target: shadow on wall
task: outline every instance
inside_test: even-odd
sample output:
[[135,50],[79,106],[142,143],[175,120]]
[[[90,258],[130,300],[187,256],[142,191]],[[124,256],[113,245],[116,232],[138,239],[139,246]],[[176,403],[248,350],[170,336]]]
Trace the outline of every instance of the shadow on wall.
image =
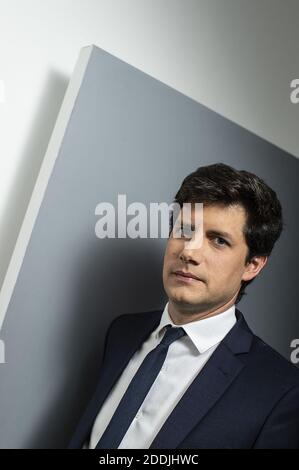
[[0,245],[0,286],[2,286],[6,272],[29,202],[52,132],[69,82],[69,78],[54,70],[50,70],[34,121],[23,152],[22,163],[18,169],[4,213],[1,225],[1,234],[2,242]]
[[[104,240],[100,250],[88,248],[80,254],[77,264],[71,309],[72,313],[72,323],[68,325],[68,335],[57,346],[53,338],[53,346],[60,349],[61,362],[46,366],[50,371],[53,366],[63,378],[58,387],[54,387],[50,406],[45,408],[43,415],[39,415],[35,426],[31,428],[23,448],[41,449],[46,448],[66,448],[77,424],[95,389],[99,378],[103,351],[104,339],[109,325],[114,318],[123,313],[132,313],[142,311],[147,296],[149,311],[163,309],[167,300],[162,284],[163,255],[165,251],[155,247],[155,242],[150,243],[146,240],[119,241],[116,248],[114,240]],[[103,266],[109,266],[110,270],[103,270]],[[72,368],[75,362],[77,368]],[[132,300],[134,304],[134,311],[132,307]],[[133,269],[127,268],[133,265]]]

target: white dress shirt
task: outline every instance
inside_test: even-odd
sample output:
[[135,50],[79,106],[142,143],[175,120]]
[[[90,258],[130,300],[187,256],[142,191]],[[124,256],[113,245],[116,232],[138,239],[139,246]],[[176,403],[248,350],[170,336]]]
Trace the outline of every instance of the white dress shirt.
[[223,312],[214,316],[180,325],[174,324],[169,314],[167,302],[163,312],[159,326],[153,331],[142,345],[135,353],[109,393],[94,422],[89,443],[85,443],[84,448],[94,449],[110,421],[120,401],[132,379],[147,354],[159,344],[165,332],[165,327],[168,323],[175,327],[183,327],[186,332],[184,336],[170,344],[164,364],[118,447],[120,449],[148,449],[162,426],[190,385],[206,363],[218,345],[236,322],[235,305]]

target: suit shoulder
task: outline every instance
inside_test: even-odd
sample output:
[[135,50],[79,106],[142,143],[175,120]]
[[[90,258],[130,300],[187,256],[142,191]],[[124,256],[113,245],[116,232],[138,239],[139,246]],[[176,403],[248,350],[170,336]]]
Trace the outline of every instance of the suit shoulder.
[[275,381],[275,379],[282,383],[288,384],[291,386],[299,386],[299,369],[291,362],[283,356],[279,352],[257,335],[253,334],[253,351],[256,355],[260,367],[266,375],[271,375]]
[[142,312],[130,313],[125,313],[121,314],[114,318],[110,324],[110,326],[117,323],[120,324],[123,322],[127,322],[144,321],[144,319],[150,320],[154,320],[162,316],[163,309],[159,309],[161,310],[154,310]]

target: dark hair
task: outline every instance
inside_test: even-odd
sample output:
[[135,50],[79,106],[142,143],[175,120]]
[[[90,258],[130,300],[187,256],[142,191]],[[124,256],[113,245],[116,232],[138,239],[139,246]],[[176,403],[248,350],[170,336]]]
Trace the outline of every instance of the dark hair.
[[[220,163],[200,167],[185,178],[173,202],[178,203],[182,207],[185,202],[193,203],[201,201],[205,205],[218,204],[227,206],[239,204],[244,207],[246,214],[246,221],[244,229],[244,234],[248,250],[245,265],[255,256],[269,256],[283,229],[282,210],[281,205],[274,190],[269,187],[263,180],[254,174],[244,170],[237,170],[228,165]],[[255,279],[247,281],[242,281],[240,290],[236,299],[237,304],[245,293],[245,287]],[[173,227],[173,214],[170,218],[170,234]]]

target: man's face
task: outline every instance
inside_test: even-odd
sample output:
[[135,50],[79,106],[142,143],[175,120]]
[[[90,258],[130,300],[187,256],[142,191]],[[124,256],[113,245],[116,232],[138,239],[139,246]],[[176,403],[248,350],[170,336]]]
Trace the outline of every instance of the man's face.
[[[192,240],[183,236],[175,238],[172,231],[168,240],[164,258],[163,273],[163,284],[169,299],[169,305],[181,312],[192,313],[208,312],[230,303],[233,304],[241,285],[241,280],[250,280],[257,274],[258,270],[254,265],[246,267],[245,262],[248,250],[243,232],[246,220],[246,214],[244,208],[239,205],[230,206],[216,205],[204,206],[203,205],[203,238],[200,246],[188,245],[188,241],[194,240],[194,233]],[[200,280],[179,277],[175,271],[186,271],[197,276]],[[190,216],[188,221],[182,219],[182,225],[190,228]],[[194,209],[192,207],[191,216],[191,224],[194,224]]]

